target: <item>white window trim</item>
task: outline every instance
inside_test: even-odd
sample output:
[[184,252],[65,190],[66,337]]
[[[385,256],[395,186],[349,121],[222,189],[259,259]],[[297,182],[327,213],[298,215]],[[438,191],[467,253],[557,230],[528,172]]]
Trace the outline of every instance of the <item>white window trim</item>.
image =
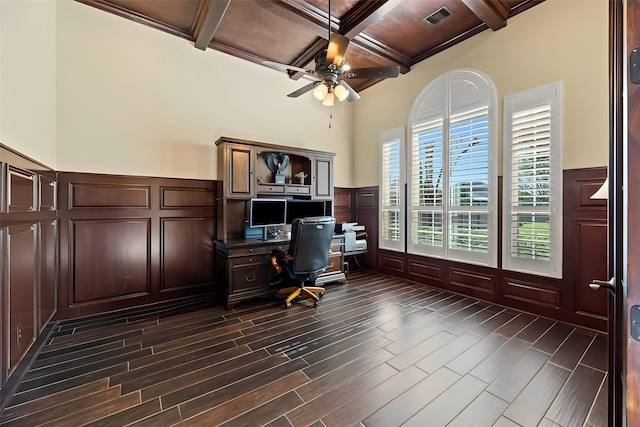
[[[504,97],[504,122],[503,137],[504,145],[503,168],[503,252],[502,259],[503,269],[528,273],[558,278],[562,278],[563,208],[562,200],[563,194],[563,169],[562,165],[563,127],[563,82],[560,81]],[[511,250],[512,229],[510,220],[513,210],[511,193],[512,181],[512,120],[513,112],[535,106],[549,102],[551,106],[550,175],[550,199],[549,206],[551,243],[549,260],[528,259],[511,256]]]
[[406,204],[405,199],[406,175],[405,161],[406,157],[405,153],[406,145],[406,131],[404,126],[395,128],[379,133],[379,161],[382,162],[383,158],[383,150],[385,145],[394,141],[399,141],[399,168],[400,172],[399,181],[399,240],[384,239],[383,232],[383,211],[390,207],[383,205],[382,194],[384,182],[383,169],[382,163],[379,168],[379,187],[380,191],[379,204],[379,211],[378,215],[379,219],[379,248],[382,249],[403,252],[405,251],[405,235],[406,225],[405,208]]
[[[498,101],[496,88],[489,76],[479,70],[468,68],[461,68],[449,71],[436,78],[423,89],[416,99],[411,109],[408,126],[407,167],[407,182],[411,183],[411,158],[414,124],[417,120],[416,115],[425,98],[441,84],[443,78],[447,94],[443,107],[446,113],[443,134],[448,136],[449,130],[449,90],[451,81],[457,79],[463,79],[465,75],[471,75],[486,82],[491,95],[488,101],[489,131],[488,137],[489,149],[489,165],[488,202],[487,206],[488,216],[488,253],[459,250],[448,248],[449,185],[449,167],[445,156],[443,160],[443,187],[446,191],[443,195],[444,199],[441,211],[443,216],[443,243],[442,247],[424,245],[411,243],[413,208],[412,203],[407,203],[407,252],[410,253],[493,267],[497,267],[498,249],[498,203],[497,194],[498,134]],[[411,200],[411,185],[408,184],[408,200]]]

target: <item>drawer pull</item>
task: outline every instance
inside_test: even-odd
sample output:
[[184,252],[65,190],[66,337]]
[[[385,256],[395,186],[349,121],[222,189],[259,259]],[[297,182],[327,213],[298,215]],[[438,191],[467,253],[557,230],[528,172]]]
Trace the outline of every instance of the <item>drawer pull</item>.
[[250,278],[247,276],[245,276],[245,281],[248,282],[254,282],[256,280],[256,276],[254,275]]
[[326,269],[332,268],[334,264],[332,263],[326,267],[328,268]]
[[249,262],[253,262],[253,259],[251,258],[249,258]]

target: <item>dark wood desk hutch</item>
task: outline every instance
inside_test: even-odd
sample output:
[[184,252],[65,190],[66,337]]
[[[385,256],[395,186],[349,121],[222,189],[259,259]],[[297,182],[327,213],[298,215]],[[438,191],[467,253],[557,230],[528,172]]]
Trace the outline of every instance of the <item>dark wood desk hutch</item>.
[[[282,146],[224,137],[215,142],[219,150],[218,159],[218,193],[224,196],[217,201],[218,221],[216,248],[217,270],[219,289],[228,308],[243,300],[274,294],[276,290],[268,286],[273,273],[269,262],[269,253],[276,248],[287,249],[289,241],[286,237],[265,240],[260,238],[245,238],[244,223],[249,219],[251,198],[270,198],[323,201],[325,205],[325,214],[333,215],[334,186],[333,181],[333,153]],[[342,236],[336,235],[332,244],[329,266],[326,272],[317,279],[318,284],[336,281],[346,282],[343,249],[344,241]],[[288,162],[277,182],[269,163],[270,155],[272,168],[274,161],[285,163],[284,158],[288,156]],[[307,176],[301,184],[294,175],[303,171]],[[282,227],[284,232],[290,229],[288,225]]]

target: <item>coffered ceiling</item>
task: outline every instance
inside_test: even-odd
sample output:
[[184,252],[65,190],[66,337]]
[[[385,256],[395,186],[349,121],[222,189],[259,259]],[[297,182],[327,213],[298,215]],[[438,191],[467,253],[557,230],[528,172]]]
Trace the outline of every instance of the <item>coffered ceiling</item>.
[[[83,3],[191,41],[197,49],[214,49],[259,64],[278,69],[295,79],[301,78],[302,73],[262,63],[266,60],[296,67],[313,69],[314,58],[327,49],[329,30],[328,0],[76,0]],[[352,68],[363,68],[398,65],[401,73],[408,73],[413,65],[425,59],[485,30],[497,31],[506,26],[510,18],[538,4],[544,0],[331,0],[331,31],[346,36],[351,40],[346,51],[346,63]],[[357,92],[378,83],[380,79],[352,79],[348,82]]]

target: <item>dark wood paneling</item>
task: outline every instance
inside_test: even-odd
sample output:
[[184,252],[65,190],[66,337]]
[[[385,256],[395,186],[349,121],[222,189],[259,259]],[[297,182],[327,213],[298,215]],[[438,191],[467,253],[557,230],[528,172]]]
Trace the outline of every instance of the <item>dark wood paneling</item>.
[[[19,361],[25,358],[31,361],[31,355],[37,351],[31,347],[35,339],[55,310],[55,252],[57,247],[56,232],[51,233],[52,223],[56,221],[55,192],[57,175],[52,169],[5,146],[0,143],[0,332],[0,365],[2,385],[0,389],[0,411],[3,407],[5,393],[12,393],[24,372],[16,367]],[[7,372],[14,372],[8,377]]]
[[59,172],[60,259],[58,277],[58,318],[69,318],[184,297],[198,293],[214,292],[215,263],[212,258],[212,244],[216,227],[216,197],[217,185],[216,181]]
[[353,204],[355,210],[354,221],[360,225],[364,225],[367,233],[367,239],[368,251],[365,257],[365,266],[376,266],[378,262],[378,234],[379,230],[378,219],[379,215],[378,210],[378,187],[366,187],[364,188],[358,188],[354,190],[353,200]]
[[352,222],[351,211],[352,213],[351,204],[351,189],[342,188],[334,187],[334,216],[336,219],[336,223],[338,224],[346,222]]
[[494,285],[494,276],[486,275],[477,272],[455,268],[450,268],[448,285],[453,289],[462,288],[466,288],[470,290],[493,295],[495,294]]
[[398,273],[403,274],[405,271],[405,258],[402,254],[384,251],[379,251],[378,267],[383,271],[388,271],[394,273]]
[[549,288],[544,288],[535,283],[530,283],[520,282],[513,280],[506,279],[505,298],[523,301],[531,304],[543,306],[556,309],[561,309],[562,291],[557,289]]
[[56,286],[57,262],[57,220],[48,220],[39,222],[40,244],[40,267],[39,296],[39,325],[40,331],[44,328],[55,312],[57,307],[57,290]]
[[69,286],[73,291],[71,304],[103,302],[101,300],[137,296],[150,293],[150,219],[123,219],[121,220],[76,220],[71,222],[71,241],[73,249],[71,268],[73,272]]
[[53,180],[45,176],[41,175],[39,177],[39,209],[42,211],[52,210],[56,210],[56,181]]
[[7,212],[28,212],[36,210],[35,206],[37,185],[37,175],[33,172],[17,168],[10,165],[7,167],[6,190]]
[[8,310],[9,344],[9,369],[15,366],[24,355],[35,339],[36,334],[35,319],[35,294],[37,265],[36,250],[36,240],[37,226],[33,224],[11,227],[7,228],[6,236],[7,240],[7,252],[6,257],[8,261],[7,282],[7,289],[6,296],[8,300],[7,306]]
[[215,279],[214,273],[215,255],[214,238],[215,222],[214,218],[165,218],[161,220],[162,228],[162,263],[161,267],[162,281],[161,287],[163,291],[190,286],[213,283]]
[[215,189],[184,188],[166,188],[164,187],[160,189],[162,193],[161,206],[162,209],[169,209],[195,207],[210,207],[214,205],[215,201]]
[[92,183],[73,183],[69,191],[70,195],[70,209],[84,209],[105,208],[109,209],[132,208],[150,208],[150,187],[143,185],[123,185]]
[[427,260],[410,258],[408,261],[408,274],[413,277],[419,280],[420,278],[430,280],[435,280],[441,287],[443,286],[442,282],[444,277],[443,271],[440,265],[432,263],[427,262]]
[[363,189],[356,189],[355,196],[355,206],[356,210],[364,209],[369,208],[377,209],[378,201],[378,192],[376,187],[375,189],[369,188],[365,188]]
[[595,292],[587,286],[595,279],[601,280],[606,276],[607,268],[607,222],[600,220],[576,220],[574,232],[576,237],[574,241],[574,248],[576,267],[576,311],[582,314],[598,316],[605,320],[607,315],[607,292]]

